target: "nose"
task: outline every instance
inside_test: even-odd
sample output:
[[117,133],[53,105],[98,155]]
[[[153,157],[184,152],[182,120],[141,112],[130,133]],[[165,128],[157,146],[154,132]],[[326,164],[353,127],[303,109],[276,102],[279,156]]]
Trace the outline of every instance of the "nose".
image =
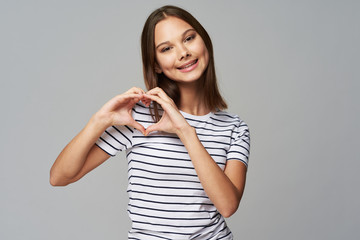
[[191,54],[189,50],[183,45],[179,48],[179,60],[182,60],[187,58],[191,56]]

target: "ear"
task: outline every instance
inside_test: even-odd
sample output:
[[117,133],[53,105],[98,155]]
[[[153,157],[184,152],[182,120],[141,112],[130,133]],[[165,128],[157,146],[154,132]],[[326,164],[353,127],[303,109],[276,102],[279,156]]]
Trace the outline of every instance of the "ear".
[[155,66],[154,69],[155,67],[155,72],[159,74],[163,73],[162,72],[161,68],[160,67],[157,62],[155,62]]

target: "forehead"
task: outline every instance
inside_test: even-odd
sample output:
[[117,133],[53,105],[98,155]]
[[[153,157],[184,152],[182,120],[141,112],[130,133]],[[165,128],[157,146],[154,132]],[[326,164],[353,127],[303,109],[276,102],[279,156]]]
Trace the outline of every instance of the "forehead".
[[154,36],[155,34],[155,44],[160,43],[166,41],[170,41],[176,38],[181,37],[184,32],[189,29],[193,29],[193,27],[189,24],[183,20],[179,18],[170,16],[161,21],[156,24],[155,29]]

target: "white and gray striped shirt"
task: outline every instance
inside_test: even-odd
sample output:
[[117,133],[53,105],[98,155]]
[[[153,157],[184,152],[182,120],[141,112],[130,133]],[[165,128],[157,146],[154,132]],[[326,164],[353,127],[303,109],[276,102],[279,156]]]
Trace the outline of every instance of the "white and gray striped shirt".
[[[128,235],[128,239],[144,239],[148,240],[159,239],[222,239],[226,240],[233,239],[232,235],[224,220],[207,196],[199,180],[185,147],[176,135],[162,132],[155,132],[145,137],[136,129],[126,126],[112,126],[106,130],[96,143],[99,147],[113,157],[119,151],[126,150],[128,165],[128,191],[129,197],[128,212],[133,225]],[[190,125],[195,128],[200,141],[220,168],[224,170],[227,160],[239,160],[247,166],[250,146],[250,140],[248,127],[238,116],[222,111],[216,111],[203,116],[196,116],[181,112]],[[154,123],[148,108],[139,103],[133,108],[133,118],[146,128]]]

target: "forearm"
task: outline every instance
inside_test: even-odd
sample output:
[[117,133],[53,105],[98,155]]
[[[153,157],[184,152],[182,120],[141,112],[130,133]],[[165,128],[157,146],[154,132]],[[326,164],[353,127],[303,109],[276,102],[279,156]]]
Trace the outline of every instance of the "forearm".
[[97,115],[94,115],[87,124],[81,131],[78,135],[74,137],[71,141],[62,151],[57,158],[50,171],[50,181],[53,183],[66,183],[77,175],[84,165],[90,150],[101,135],[105,131],[108,126],[108,124],[100,119]]
[[185,146],[188,152],[198,176],[203,187],[208,196],[218,210],[223,216],[228,217],[234,213],[238,207],[242,194],[234,185],[228,177],[212,158],[204,147],[198,138],[194,128],[187,128],[180,133],[178,135]]

